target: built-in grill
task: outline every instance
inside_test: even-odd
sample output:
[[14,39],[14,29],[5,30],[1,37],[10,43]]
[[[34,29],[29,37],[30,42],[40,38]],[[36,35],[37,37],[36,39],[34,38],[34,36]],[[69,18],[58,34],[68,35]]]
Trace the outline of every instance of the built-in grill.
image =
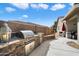
[[35,35],[33,31],[29,30],[22,30],[19,32],[23,34],[23,38],[25,39],[29,37],[34,37],[34,35]]
[[16,32],[12,33],[11,37],[12,35],[12,39],[28,39],[26,38],[34,37],[34,35],[35,35],[33,31],[29,30],[23,30]]

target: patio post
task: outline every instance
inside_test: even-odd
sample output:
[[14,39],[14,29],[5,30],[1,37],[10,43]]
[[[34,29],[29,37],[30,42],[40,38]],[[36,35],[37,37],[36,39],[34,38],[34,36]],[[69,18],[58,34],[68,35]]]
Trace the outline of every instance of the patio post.
[[77,19],[77,39],[79,42],[79,16]]
[[67,23],[65,20],[64,22],[66,29],[66,35],[65,33],[66,37],[67,39],[68,37],[68,30],[67,26],[68,28]]
[[66,32],[66,38],[68,38],[68,32]]

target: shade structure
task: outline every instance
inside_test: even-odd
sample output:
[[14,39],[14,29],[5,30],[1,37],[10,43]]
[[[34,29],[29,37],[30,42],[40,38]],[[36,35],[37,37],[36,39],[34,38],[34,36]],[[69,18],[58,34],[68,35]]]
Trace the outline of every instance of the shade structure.
[[64,24],[63,22],[62,31],[66,31],[66,29]]

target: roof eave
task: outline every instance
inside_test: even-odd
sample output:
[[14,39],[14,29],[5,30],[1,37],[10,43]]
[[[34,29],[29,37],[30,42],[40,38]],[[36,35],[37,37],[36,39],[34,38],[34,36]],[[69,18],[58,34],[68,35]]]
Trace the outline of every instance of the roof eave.
[[74,6],[67,14],[64,18],[63,20],[66,20],[72,17],[73,15],[74,17],[74,13],[75,15],[79,10],[79,6]]

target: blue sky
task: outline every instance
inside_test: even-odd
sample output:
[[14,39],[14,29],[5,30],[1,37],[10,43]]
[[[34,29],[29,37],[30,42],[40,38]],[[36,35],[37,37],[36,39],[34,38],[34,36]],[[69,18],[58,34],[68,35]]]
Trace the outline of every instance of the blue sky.
[[67,12],[71,9],[73,4],[69,3],[64,3],[66,4],[62,3],[64,4],[56,3],[0,3],[0,20],[7,20],[5,21],[11,20],[9,21],[14,20],[18,20],[28,22],[30,22],[43,25],[47,26],[51,26],[54,22],[55,21],[56,21],[59,16],[63,16],[67,14]]

